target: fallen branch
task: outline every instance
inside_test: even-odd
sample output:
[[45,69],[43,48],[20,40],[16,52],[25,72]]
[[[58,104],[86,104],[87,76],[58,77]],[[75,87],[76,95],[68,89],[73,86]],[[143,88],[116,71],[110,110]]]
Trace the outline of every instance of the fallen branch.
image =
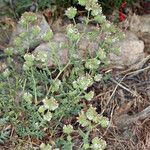
[[[143,69],[142,68],[147,61],[150,60],[150,55],[148,55],[148,56],[143,59],[143,60],[136,64],[131,66],[128,70],[123,71],[119,74],[126,74],[126,73],[129,75],[134,73],[134,75],[136,75],[143,71]],[[149,67],[145,67],[148,69],[150,69],[150,66],[147,66]],[[134,71],[132,72],[129,71]],[[129,72],[130,73],[128,73],[128,72]]]
[[130,116],[126,114],[124,114],[118,117],[116,117],[114,121],[115,125],[122,128],[123,127],[125,127],[140,120],[142,120],[150,118],[150,106],[149,106],[142,111],[134,115]]

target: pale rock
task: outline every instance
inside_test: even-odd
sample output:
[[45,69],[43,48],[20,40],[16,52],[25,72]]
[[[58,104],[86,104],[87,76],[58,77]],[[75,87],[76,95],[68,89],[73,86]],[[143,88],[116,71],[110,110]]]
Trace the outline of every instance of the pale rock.
[[139,40],[138,36],[133,32],[127,30],[125,33],[125,39],[130,40]]
[[[53,40],[52,38],[51,42],[45,43],[40,44],[38,47],[36,47],[33,53],[36,57],[37,54],[43,52],[41,53],[46,53],[48,57],[48,63],[47,61],[48,66],[52,66],[60,64],[63,65],[61,64],[66,64],[68,61],[69,56],[68,52],[68,48],[67,50],[66,46],[68,42],[68,41],[64,34],[62,33],[57,33],[53,36]],[[57,62],[58,64],[55,63]]]
[[127,33],[124,40],[121,41],[115,44],[115,47],[119,47],[120,49],[120,53],[117,55],[113,53],[110,53],[109,57],[110,59],[111,64],[114,64],[120,66],[126,66],[128,67],[140,61],[144,56],[144,42],[140,40],[138,40],[138,39],[134,33],[127,32]]
[[150,15],[147,15],[139,16],[135,14],[132,16],[131,15],[130,22],[130,30],[137,33],[139,32],[144,33],[149,33],[150,35]]
[[[41,44],[37,47],[35,49],[33,52],[33,53],[35,56],[39,53],[46,53],[48,56],[48,66],[54,66],[59,65],[56,63],[62,64],[60,65],[66,64],[69,60],[69,50],[70,50],[68,46],[69,46],[69,41],[65,34],[63,33],[55,33],[53,37],[50,42]],[[92,42],[85,38],[80,38],[82,39],[78,42],[77,47],[78,51],[76,51],[76,55],[75,56],[76,58],[84,60],[88,54],[92,57],[95,53],[95,50],[97,50],[99,46],[98,46],[97,42]],[[55,56],[53,55],[55,52]],[[54,61],[54,57],[56,57],[55,59]],[[52,48],[55,47],[54,49]]]
[[140,16],[134,14],[130,19],[130,30],[136,33],[139,38],[143,41],[144,41],[145,47],[145,52],[148,52],[149,54],[150,50],[150,15],[146,15]]
[[95,51],[98,50],[99,47],[98,42],[89,41],[89,40],[85,38],[81,38],[81,39],[78,44],[78,47],[79,51],[78,55],[82,57],[82,59],[86,58],[87,54],[88,54],[92,57],[94,57]]

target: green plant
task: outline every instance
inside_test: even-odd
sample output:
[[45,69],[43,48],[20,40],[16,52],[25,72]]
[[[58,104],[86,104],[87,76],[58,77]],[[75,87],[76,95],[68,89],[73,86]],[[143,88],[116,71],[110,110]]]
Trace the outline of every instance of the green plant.
[[[105,139],[104,141],[101,137],[97,137],[97,136],[90,141],[90,133],[100,125],[102,128],[106,128],[109,124],[109,122],[108,118],[101,116],[96,112],[95,107],[94,109],[91,105],[87,110],[86,112],[82,111],[81,112],[79,115],[79,117],[77,119],[79,123],[82,127],[86,127],[85,128],[83,132],[82,129],[78,128],[77,130],[74,130],[72,125],[71,124],[63,126],[63,134],[64,132],[67,136],[65,141],[63,140],[62,139],[63,150],[72,150],[74,145],[73,142],[73,138],[72,140],[71,134],[75,132],[79,134],[82,138],[82,144],[78,147],[80,147],[79,150],[86,150],[90,148],[94,150],[103,150],[105,149],[107,145]],[[93,144],[90,144],[91,143]]]
[[4,144],[5,141],[9,138],[10,134],[10,130],[6,130],[2,128],[7,124],[7,123],[9,119],[8,115],[7,117],[0,118],[0,144]]
[[[23,14],[18,24],[25,30],[14,39],[15,43],[15,47],[10,47],[5,50],[7,58],[7,66],[0,76],[1,86],[0,95],[1,111],[3,115],[3,118],[9,116],[9,121],[15,128],[18,135],[22,138],[29,136],[30,137],[35,137],[41,140],[47,132],[51,133],[51,137],[57,138],[60,144],[56,144],[56,147],[62,146],[64,150],[72,150],[74,145],[71,134],[75,131],[72,125],[63,125],[63,131],[61,137],[57,137],[57,129],[62,126],[61,120],[76,117],[79,113],[78,121],[84,130],[77,129],[78,134],[82,137],[83,143],[80,148],[82,150],[90,148],[93,149],[98,149],[100,145],[102,150],[106,148],[106,142],[101,137],[97,137],[91,140],[90,139],[90,135],[92,131],[100,126],[106,128],[109,122],[107,118],[98,114],[91,104],[95,93],[92,87],[94,82],[102,82],[103,75],[99,73],[99,67],[109,64],[108,54],[111,52],[115,52],[116,48],[113,48],[113,44],[121,38],[122,34],[113,24],[106,20],[106,18],[102,13],[102,8],[97,2],[97,0],[78,0],[78,3],[84,7],[87,12],[87,16],[83,22],[83,30],[80,30],[75,20],[75,16],[77,15],[77,9],[73,7],[67,9],[66,14],[73,23],[68,25],[66,28],[66,35],[68,39],[67,45],[63,43],[59,44],[53,41],[53,32],[50,30],[41,36],[41,40],[42,40],[48,43],[50,47],[50,51],[45,53],[40,52],[36,54],[29,51],[29,49],[33,42],[33,37],[38,37],[41,33],[40,27],[34,25],[37,20],[37,16],[35,13],[27,12]],[[91,53],[91,49],[87,48],[84,56],[81,55],[78,45],[84,38],[90,43],[97,42],[98,47]],[[68,51],[68,60],[66,64],[61,64],[61,63],[58,53],[58,49],[63,45]],[[97,22],[97,27],[89,31],[89,24],[94,21]],[[40,146],[44,149],[50,148],[52,146],[47,144],[43,144]],[[55,67],[48,66],[48,59],[51,59]],[[86,103],[88,109],[81,109],[84,107],[83,103]]]
[[0,133],[0,144],[4,144],[5,140],[7,140],[9,138],[10,132],[11,131],[5,131],[1,130]]
[[[43,10],[47,8],[50,8],[52,11],[55,10],[55,12],[52,13],[56,13],[56,11],[57,11],[61,8],[63,8],[63,9],[75,3],[77,1],[75,0],[45,0],[22,0],[24,1],[20,0],[0,0],[3,2],[1,2],[3,10],[7,10],[5,12],[1,12],[0,15],[1,16],[5,15],[9,15],[10,17],[10,13],[15,19],[19,19],[22,14],[27,11],[31,11],[35,12],[39,10]],[[4,4],[5,8],[3,6]]]

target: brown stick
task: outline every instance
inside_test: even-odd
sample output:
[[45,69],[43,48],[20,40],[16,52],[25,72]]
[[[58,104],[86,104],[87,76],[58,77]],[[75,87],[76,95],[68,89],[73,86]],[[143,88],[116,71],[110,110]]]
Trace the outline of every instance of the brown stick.
[[150,106],[149,106],[142,111],[134,115],[130,116],[126,114],[122,115],[118,117],[116,117],[114,121],[116,125],[120,127],[124,127],[130,124],[137,122],[139,120],[144,120],[142,119],[150,118]]

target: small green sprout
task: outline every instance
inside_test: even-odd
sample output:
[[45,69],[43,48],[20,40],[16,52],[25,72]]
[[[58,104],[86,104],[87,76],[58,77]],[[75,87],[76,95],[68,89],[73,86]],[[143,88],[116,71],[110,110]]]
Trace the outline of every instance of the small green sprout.
[[94,121],[94,123],[96,119],[98,115],[99,114],[95,111],[97,110],[91,106],[90,107],[86,112],[86,116],[90,121]]
[[52,94],[53,92],[57,92],[58,91],[61,84],[61,82],[58,78],[57,80],[52,80],[51,89]]
[[44,114],[44,113],[46,109],[44,105],[41,105],[38,110],[38,112]]
[[89,93],[85,94],[84,98],[89,101],[91,101],[94,96],[94,91],[90,91]]
[[94,76],[94,80],[97,82],[100,82],[102,80],[102,76],[104,75],[101,74],[97,74]]
[[77,116],[77,119],[79,123],[80,124],[82,125],[80,126],[86,127],[91,125],[91,123],[87,118],[84,112],[85,111],[81,111],[81,113],[80,113],[78,118]]
[[12,56],[13,55],[13,51],[14,51],[13,47],[8,47],[10,48],[6,48],[5,51],[4,51],[7,56]]
[[33,98],[32,94],[28,93],[30,92],[25,92],[23,95],[23,99],[27,102],[31,104],[32,102],[32,98]]
[[52,114],[49,110],[46,114],[43,114],[43,119],[47,121],[50,121],[52,118]]
[[106,128],[109,124],[110,123],[108,118],[103,116],[102,115],[99,119],[99,122],[102,128]]
[[87,74],[86,76],[82,76],[77,79],[77,81],[73,81],[73,86],[75,89],[79,89],[78,88],[82,90],[86,90],[87,88],[93,84],[93,80],[91,76]]
[[53,97],[52,96],[49,100],[47,97],[44,99],[43,100],[44,107],[52,111],[53,111],[58,108],[59,105],[58,104],[55,98]]
[[48,144],[47,145],[44,143],[43,142],[40,146],[40,150],[52,150],[52,146]]
[[71,7],[67,9],[65,13],[66,15],[69,19],[73,19],[76,15],[77,13],[77,9],[75,7]]
[[71,24],[69,24],[66,29],[67,31],[67,35],[70,40],[75,41],[79,40],[81,35],[76,27]]
[[93,139],[92,138],[92,143],[91,148],[94,150],[102,150],[106,149],[107,143],[106,145],[106,141],[100,138],[96,137]]
[[49,40],[53,37],[53,33],[52,30],[48,31],[47,33],[43,34],[42,38],[43,40],[49,42],[47,41],[51,41]]
[[6,68],[3,73],[3,76],[6,78],[10,76],[10,70],[7,68]]
[[69,135],[70,134],[73,132],[73,127],[70,123],[69,125],[64,125],[63,129],[63,133],[65,133]]
[[78,4],[82,6],[85,6],[86,4],[86,0],[78,0]]
[[93,70],[98,69],[101,62],[99,62],[101,61],[95,58],[91,59],[90,59],[86,61],[85,66],[87,69]]

